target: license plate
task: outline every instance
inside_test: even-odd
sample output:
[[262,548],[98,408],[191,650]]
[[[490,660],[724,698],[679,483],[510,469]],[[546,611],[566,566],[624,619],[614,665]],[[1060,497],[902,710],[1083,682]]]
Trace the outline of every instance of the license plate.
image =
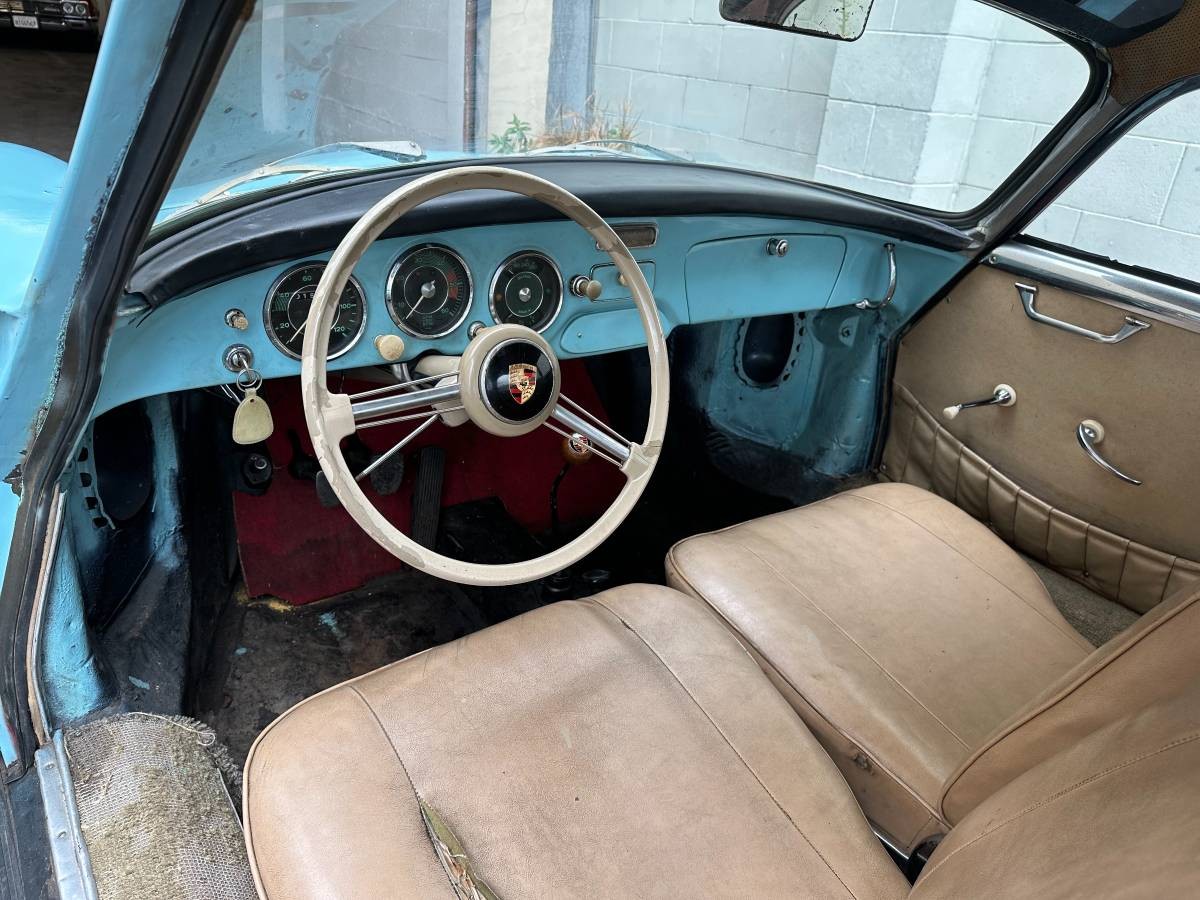
[[39,29],[39,23],[36,16],[18,15],[12,15],[13,27],[25,29]]

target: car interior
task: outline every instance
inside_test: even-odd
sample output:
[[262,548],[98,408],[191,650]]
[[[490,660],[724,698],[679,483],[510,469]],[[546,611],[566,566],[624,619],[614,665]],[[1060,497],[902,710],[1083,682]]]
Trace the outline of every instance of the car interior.
[[28,638],[29,697],[39,741],[67,775],[98,897],[1097,897],[1186,896],[1200,890],[1195,811],[1200,803],[1200,467],[1200,400],[1190,376],[1200,357],[1200,287],[1047,240],[1028,227],[1054,196],[1103,156],[1104,145],[1196,83],[1197,50],[1167,57],[1200,18],[1190,3],[1116,47],[1072,38],[1091,80],[984,205],[951,215],[814,182],[636,153],[513,155],[321,177],[251,194],[208,186],[218,205],[161,219],[138,254],[113,317],[92,416],[55,495]]

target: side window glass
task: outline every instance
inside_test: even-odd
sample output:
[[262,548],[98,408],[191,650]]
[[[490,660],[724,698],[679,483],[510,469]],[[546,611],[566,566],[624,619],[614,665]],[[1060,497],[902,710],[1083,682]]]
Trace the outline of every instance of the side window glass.
[[1130,130],[1029,226],[1027,233],[1051,242],[1200,283],[1200,90],[1174,99]]

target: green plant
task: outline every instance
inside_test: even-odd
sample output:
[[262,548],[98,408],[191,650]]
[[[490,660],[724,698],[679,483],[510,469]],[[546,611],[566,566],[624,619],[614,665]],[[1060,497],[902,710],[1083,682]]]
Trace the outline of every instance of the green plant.
[[514,113],[503,132],[490,134],[488,141],[489,151],[501,155],[521,154],[537,148],[574,145],[589,142],[594,143],[631,141],[636,139],[639,120],[630,102],[626,101],[613,113],[607,105],[597,104],[594,97],[588,97],[582,112],[562,109],[547,123],[543,133],[534,136],[531,124]]
[[597,103],[592,95],[585,103],[583,112],[560,109],[554,119],[547,123],[546,129],[534,142],[534,147],[564,146],[588,142],[619,141],[630,141],[636,138],[639,119],[629,101],[625,101],[614,114],[607,105]]
[[490,150],[498,154],[516,154],[528,152],[531,146],[530,136],[532,128],[531,124],[520,119],[515,113],[503,133],[490,135],[488,143]]

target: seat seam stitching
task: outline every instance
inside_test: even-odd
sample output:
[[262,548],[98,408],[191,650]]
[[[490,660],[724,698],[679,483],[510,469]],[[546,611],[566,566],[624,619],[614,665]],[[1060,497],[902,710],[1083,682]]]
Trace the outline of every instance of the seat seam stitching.
[[1062,636],[1070,639],[1072,644],[1078,648],[1078,636],[1065,631],[1049,617],[1026,599],[1023,595],[1004,583],[1000,579],[958,548],[909,515],[898,509],[868,497],[847,492],[844,496],[870,503],[892,512],[908,521],[925,532],[966,561],[1020,601],[1050,625]]
[[770,660],[765,651],[754,641],[746,635],[691,583],[683,579],[705,605],[740,641],[744,641],[797,696],[802,700],[835,732],[844,739],[869,755],[881,771],[902,788],[922,807],[930,814],[929,819],[944,823],[935,807],[923,798],[918,791],[898,775],[898,768],[889,763],[875,750],[869,747],[868,743],[841,727],[816,703],[795,684],[792,679]]
[[849,896],[857,900],[857,896],[799,826],[796,821],[761,778],[726,734],[675,671],[660,654],[633,625],[598,597],[592,597],[592,601],[612,615],[644,645],[708,721],[714,729],[783,815],[814,853],[843,887]]
[[815,610],[823,616],[890,680],[932,718],[966,750],[970,751],[971,747],[946,723],[930,709],[868,651],[842,626],[789,578],[754,550],[742,544],[743,551],[756,558],[779,578],[787,584]]
[[1112,766],[1100,772],[1095,773],[1071,785],[1028,805],[1008,818],[992,826],[953,850],[925,873],[921,880],[922,884],[957,854],[1010,824],[1093,783],[1167,751],[1200,739],[1200,731],[1182,738],[1178,738],[1154,750]]
[[[1129,639],[1126,645],[1114,651],[1097,666],[1079,675],[1068,685],[1061,688],[1053,696],[1042,701],[1038,706],[1007,726],[1002,725],[1003,730],[992,735],[953,773],[944,786],[938,804],[940,810],[945,814],[945,802],[954,787],[974,765],[1006,739],[1071,697],[1093,679],[1108,669],[1126,654],[1200,600],[1200,591],[1191,595],[1176,608],[1164,614],[1162,618],[1148,627],[1141,633]],[[1127,635],[1128,631],[1112,640],[1118,640]]]
[[909,433],[906,442],[906,451],[905,462],[900,477],[900,482],[905,482],[909,466],[911,462],[913,453],[913,440],[915,433],[918,417],[916,409],[913,407],[913,415],[910,424]]
[[[374,708],[355,684],[347,684],[348,688],[362,702],[370,716],[377,726],[392,752],[409,785],[411,791],[418,804],[418,808],[425,802],[391,736],[383,724]],[[429,850],[433,855],[433,860],[445,875],[445,868],[434,852],[431,842],[427,839],[426,844]],[[424,828],[428,833],[428,825]]]
[[1161,604],[1165,600],[1170,580],[1175,568],[1176,563],[1178,559],[1178,555],[1173,555],[1170,566],[1163,584],[1159,599],[1155,605]]

